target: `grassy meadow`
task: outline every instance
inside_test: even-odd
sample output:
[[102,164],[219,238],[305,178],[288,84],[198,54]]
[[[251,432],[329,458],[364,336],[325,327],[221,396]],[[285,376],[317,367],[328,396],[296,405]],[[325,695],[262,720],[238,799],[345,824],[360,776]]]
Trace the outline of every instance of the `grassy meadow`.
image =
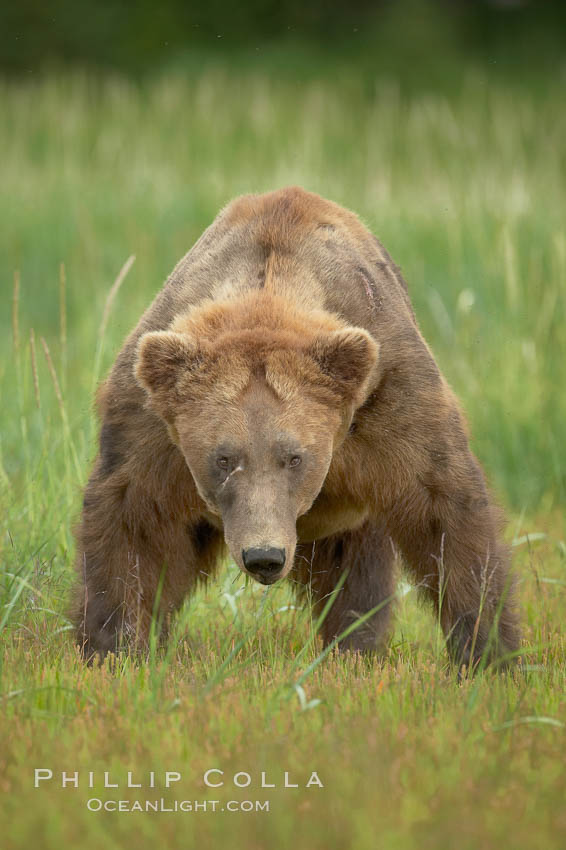
[[[543,86],[524,80],[507,81],[470,64],[447,89],[401,86],[391,77],[357,76],[349,66],[294,74],[208,65],[135,83],[120,77],[67,73],[0,83],[0,299],[0,568],[0,844],[1,848],[136,847],[373,848],[560,848],[566,835],[565,774],[566,464],[566,115],[559,75]],[[448,664],[439,627],[408,585],[400,583],[395,636],[384,662],[331,653],[324,658],[309,613],[295,608],[287,586],[249,586],[231,565],[182,611],[167,653],[152,652],[147,664],[121,658],[117,668],[85,669],[73,646],[66,608],[73,572],[73,529],[96,443],[93,389],[167,274],[231,196],[292,184],[303,185],[357,211],[402,266],[423,331],[468,414],[475,449],[508,515],[523,620],[525,655],[522,669],[500,675],[489,670],[459,684]],[[139,813],[88,811],[91,799],[218,801],[223,811]],[[95,787],[61,788],[60,771],[98,774]],[[225,770],[226,786],[207,789],[201,777],[209,767]],[[229,801],[269,801],[270,811],[228,811]],[[125,788],[127,770],[139,784],[155,771],[156,788]],[[55,778],[34,789],[34,768],[51,768]],[[253,777],[249,788],[234,787],[230,778],[241,770]],[[163,788],[166,770],[182,773],[182,782]],[[325,787],[303,787],[315,770]],[[104,770],[120,788],[102,788]],[[299,788],[282,788],[284,771]],[[261,788],[261,771],[276,788]]]

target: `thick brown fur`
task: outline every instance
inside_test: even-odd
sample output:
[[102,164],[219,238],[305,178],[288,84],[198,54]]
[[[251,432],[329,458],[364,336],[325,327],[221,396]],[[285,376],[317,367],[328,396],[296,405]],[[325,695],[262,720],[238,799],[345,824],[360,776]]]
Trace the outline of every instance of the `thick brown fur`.
[[[405,282],[384,249],[351,212],[297,187],[234,200],[220,215],[180,263],[125,344],[99,394],[100,448],[85,494],[82,518],[77,532],[78,578],[74,607],[78,639],[87,658],[116,648],[122,643],[146,646],[153,613],[165,623],[199,581],[213,574],[227,546],[241,568],[244,547],[275,542],[289,555],[284,571],[301,587],[309,586],[318,611],[347,566],[348,574],[321,629],[327,644],[359,616],[383,602],[381,609],[343,643],[363,650],[383,645],[388,630],[393,581],[393,546],[399,549],[413,577],[434,604],[455,661],[470,664],[485,654],[487,661],[518,649],[519,637],[509,571],[509,553],[501,538],[502,516],[489,494],[481,468],[469,448],[465,419],[417,326]],[[211,465],[220,431],[237,441],[246,458],[264,458],[254,474],[241,464],[216,486]],[[285,459],[279,479],[268,467],[273,433],[293,434],[312,471],[296,479]],[[219,496],[227,482],[237,489],[228,502]]]

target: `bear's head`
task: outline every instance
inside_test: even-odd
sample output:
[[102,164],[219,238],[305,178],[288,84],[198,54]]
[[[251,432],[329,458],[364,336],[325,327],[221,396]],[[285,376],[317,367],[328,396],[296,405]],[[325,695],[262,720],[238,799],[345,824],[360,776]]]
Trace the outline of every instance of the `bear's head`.
[[183,454],[200,495],[210,513],[221,520],[227,545],[239,568],[264,584],[270,584],[289,573],[294,561],[297,519],[309,510],[322,487],[334,452],[346,435],[354,413],[367,396],[378,357],[378,346],[366,330],[348,326],[327,312],[299,311],[280,298],[263,293],[220,303],[209,301],[174,321],[168,330],[147,333],[139,340],[134,376],[148,394],[148,405],[168,425],[169,433]]

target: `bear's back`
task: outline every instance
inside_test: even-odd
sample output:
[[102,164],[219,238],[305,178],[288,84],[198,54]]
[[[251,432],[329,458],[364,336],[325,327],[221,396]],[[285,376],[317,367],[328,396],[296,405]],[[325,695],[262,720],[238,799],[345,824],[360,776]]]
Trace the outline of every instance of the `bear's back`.
[[350,324],[365,328],[378,337],[395,327],[414,325],[414,318],[405,282],[385,249],[352,212],[299,187],[290,187],[264,194],[239,196],[224,208],[191,249],[180,261],[125,343],[116,365],[120,371],[133,360],[137,341],[144,332],[166,329],[173,320],[207,299],[222,300],[234,298],[252,289],[267,289],[292,300],[295,305],[307,309],[325,309]]

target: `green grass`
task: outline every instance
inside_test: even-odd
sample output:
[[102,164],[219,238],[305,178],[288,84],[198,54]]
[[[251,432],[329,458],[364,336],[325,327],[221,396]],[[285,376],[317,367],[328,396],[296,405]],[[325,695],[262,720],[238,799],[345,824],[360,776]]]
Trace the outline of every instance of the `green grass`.
[[[360,84],[353,71],[301,79],[218,68],[162,77],[139,87],[122,79],[70,75],[2,85],[0,204],[1,305],[0,505],[2,513],[0,597],[0,788],[2,792],[2,848],[43,847],[195,846],[341,848],[559,848],[564,834],[565,614],[566,332],[565,117],[559,80],[541,88],[495,81],[471,66],[449,96],[423,87],[411,95],[386,78]],[[84,669],[73,648],[66,608],[73,567],[72,533],[96,438],[92,390],[167,274],[225,202],[240,192],[265,190],[295,182],[357,210],[402,266],[423,331],[468,414],[476,451],[510,516],[526,649],[524,670],[500,675],[488,670],[459,685],[450,670],[436,624],[411,591],[398,599],[397,627],[388,658],[382,663],[322,653],[307,612],[294,609],[287,587],[248,586],[232,567],[182,611],[169,651],[141,664],[125,659],[116,671]],[[94,814],[84,806],[92,795],[111,799],[270,800],[270,813]],[[110,771],[120,777],[179,769],[184,780],[168,791],[32,787],[34,769]],[[205,789],[201,774],[210,767],[253,774],[250,789]],[[261,771],[278,784],[285,770],[302,785],[316,769],[325,788],[260,789]],[[110,288],[130,254],[136,258],[111,303]]]

